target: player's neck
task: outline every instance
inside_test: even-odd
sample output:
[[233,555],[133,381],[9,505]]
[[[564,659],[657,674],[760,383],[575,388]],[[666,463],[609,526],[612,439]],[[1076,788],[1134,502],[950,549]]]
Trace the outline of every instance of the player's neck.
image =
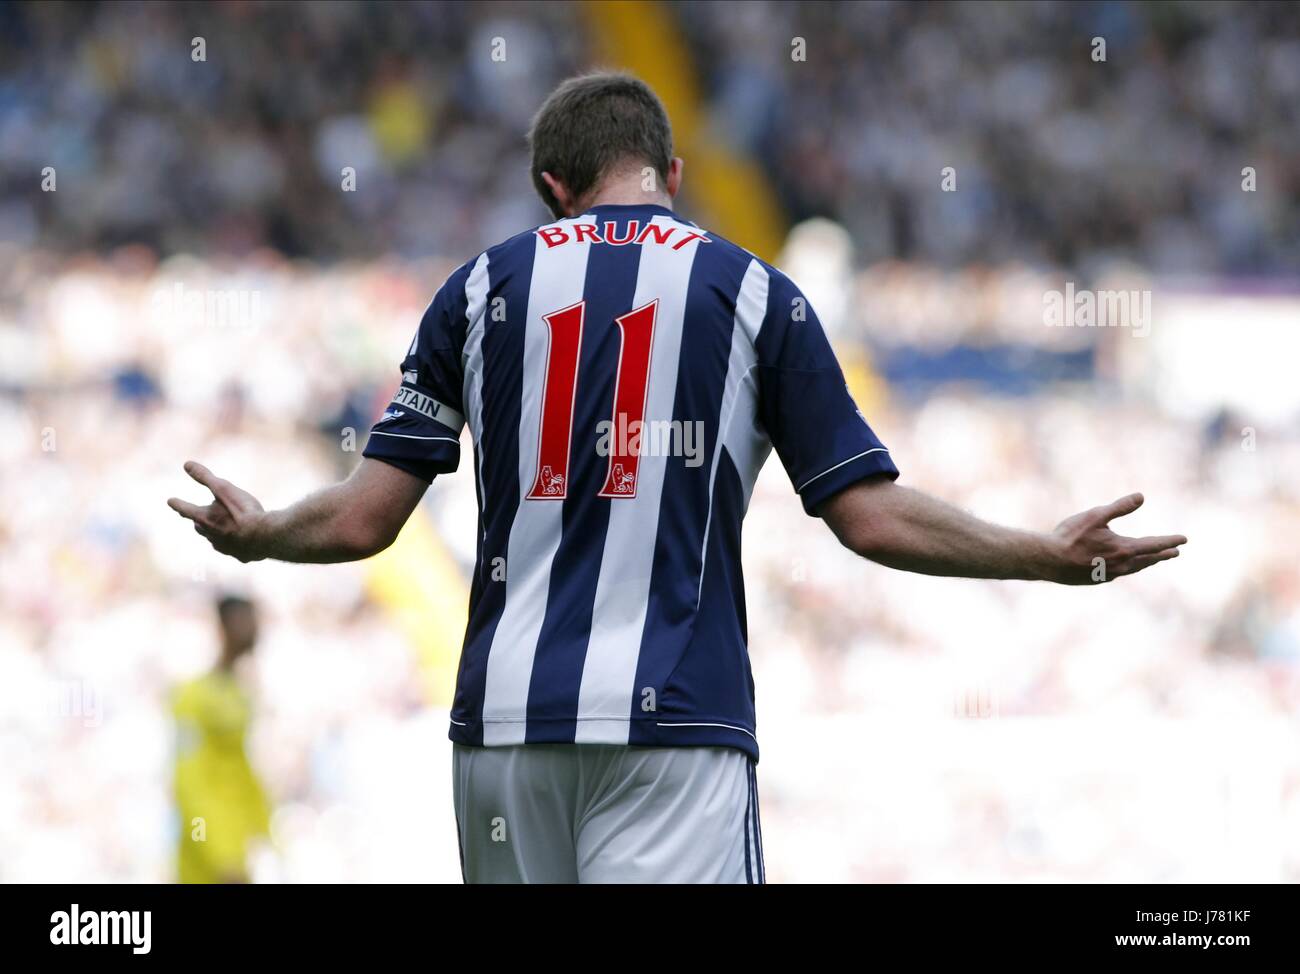
[[607,205],[621,205],[638,206],[657,205],[672,210],[672,198],[663,190],[648,191],[643,188],[642,178],[638,175],[631,179],[613,181],[602,186],[592,194],[574,214],[575,216],[596,206]]

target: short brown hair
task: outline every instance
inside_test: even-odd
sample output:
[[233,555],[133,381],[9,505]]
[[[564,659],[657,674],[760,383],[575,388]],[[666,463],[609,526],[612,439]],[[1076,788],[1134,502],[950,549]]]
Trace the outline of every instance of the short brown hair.
[[599,72],[567,79],[552,92],[535,116],[528,136],[531,149],[531,175],[539,196],[557,218],[563,216],[559,204],[541,176],[544,171],[562,181],[578,198],[585,194],[618,165],[629,159],[651,165],[666,184],[673,146],[671,128],[664,106],[648,85],[632,75],[615,72]]

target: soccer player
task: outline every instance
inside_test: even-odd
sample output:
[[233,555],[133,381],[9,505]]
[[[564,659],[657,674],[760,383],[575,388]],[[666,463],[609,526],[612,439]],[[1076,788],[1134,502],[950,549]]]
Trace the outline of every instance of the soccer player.
[[887,566],[927,574],[1091,584],[1136,572],[1177,555],[1183,536],[1126,538],[1107,525],[1142,504],[1137,493],[1071,517],[1047,534],[999,527],[895,482],[899,468],[852,400],[818,319],[797,287],[778,270],[671,209],[684,177],[664,108],[648,86],[627,75],[602,73],[569,79],[547,98],[530,131],[532,181],[556,220],[492,247],[457,269],[435,295],[401,364],[402,380],[352,476],[283,510],[266,512],[253,496],[191,461],[184,469],[215,496],[207,506],[169,500],[218,551],[246,561],[332,562],[364,558],[390,545],[433,477],[460,466],[462,428],[468,424],[479,504],[478,557],[451,721],[455,804],[465,879],[471,882],[762,882],[764,874],[755,772],[758,749],[741,574],[741,523],[759,470],[773,446],[808,514],[822,519],[850,550]]
[[173,693],[172,708],[176,724],[177,746],[174,788],[181,829],[178,850],[178,878],[181,883],[243,883],[248,881],[247,856],[249,844],[268,833],[269,805],[262,787],[246,756],[245,739],[251,715],[251,701],[237,680],[237,662],[252,652],[257,639],[257,618],[254,603],[237,596],[225,596],[216,603],[222,641],[216,667],[208,673],[179,686]]

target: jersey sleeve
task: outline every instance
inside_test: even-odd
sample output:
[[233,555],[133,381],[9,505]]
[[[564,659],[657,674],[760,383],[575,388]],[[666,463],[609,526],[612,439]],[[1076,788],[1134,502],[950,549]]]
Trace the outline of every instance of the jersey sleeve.
[[461,356],[466,326],[467,304],[464,291],[469,268],[463,266],[443,285],[427,308],[401,366],[402,380],[386,410],[372,428],[362,455],[389,463],[429,482],[438,474],[455,471],[460,459],[460,433],[465,423],[462,401],[463,377]]
[[809,302],[794,284],[780,272],[770,268],[767,313],[756,341],[760,419],[807,513],[812,515],[821,503],[857,481],[880,473],[896,479],[899,471],[886,449],[854,402],[832,348]]

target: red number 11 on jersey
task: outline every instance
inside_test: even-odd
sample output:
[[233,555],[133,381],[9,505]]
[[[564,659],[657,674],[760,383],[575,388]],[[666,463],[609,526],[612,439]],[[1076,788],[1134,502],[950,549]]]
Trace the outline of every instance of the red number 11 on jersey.
[[[543,316],[548,329],[549,342],[541,409],[537,472],[527,499],[564,499],[567,495],[570,452],[580,350],[586,300]],[[656,299],[615,319],[622,336],[615,388],[608,466],[605,482],[598,496],[612,498],[628,498],[636,495],[640,434],[645,412],[652,344],[658,304]]]

